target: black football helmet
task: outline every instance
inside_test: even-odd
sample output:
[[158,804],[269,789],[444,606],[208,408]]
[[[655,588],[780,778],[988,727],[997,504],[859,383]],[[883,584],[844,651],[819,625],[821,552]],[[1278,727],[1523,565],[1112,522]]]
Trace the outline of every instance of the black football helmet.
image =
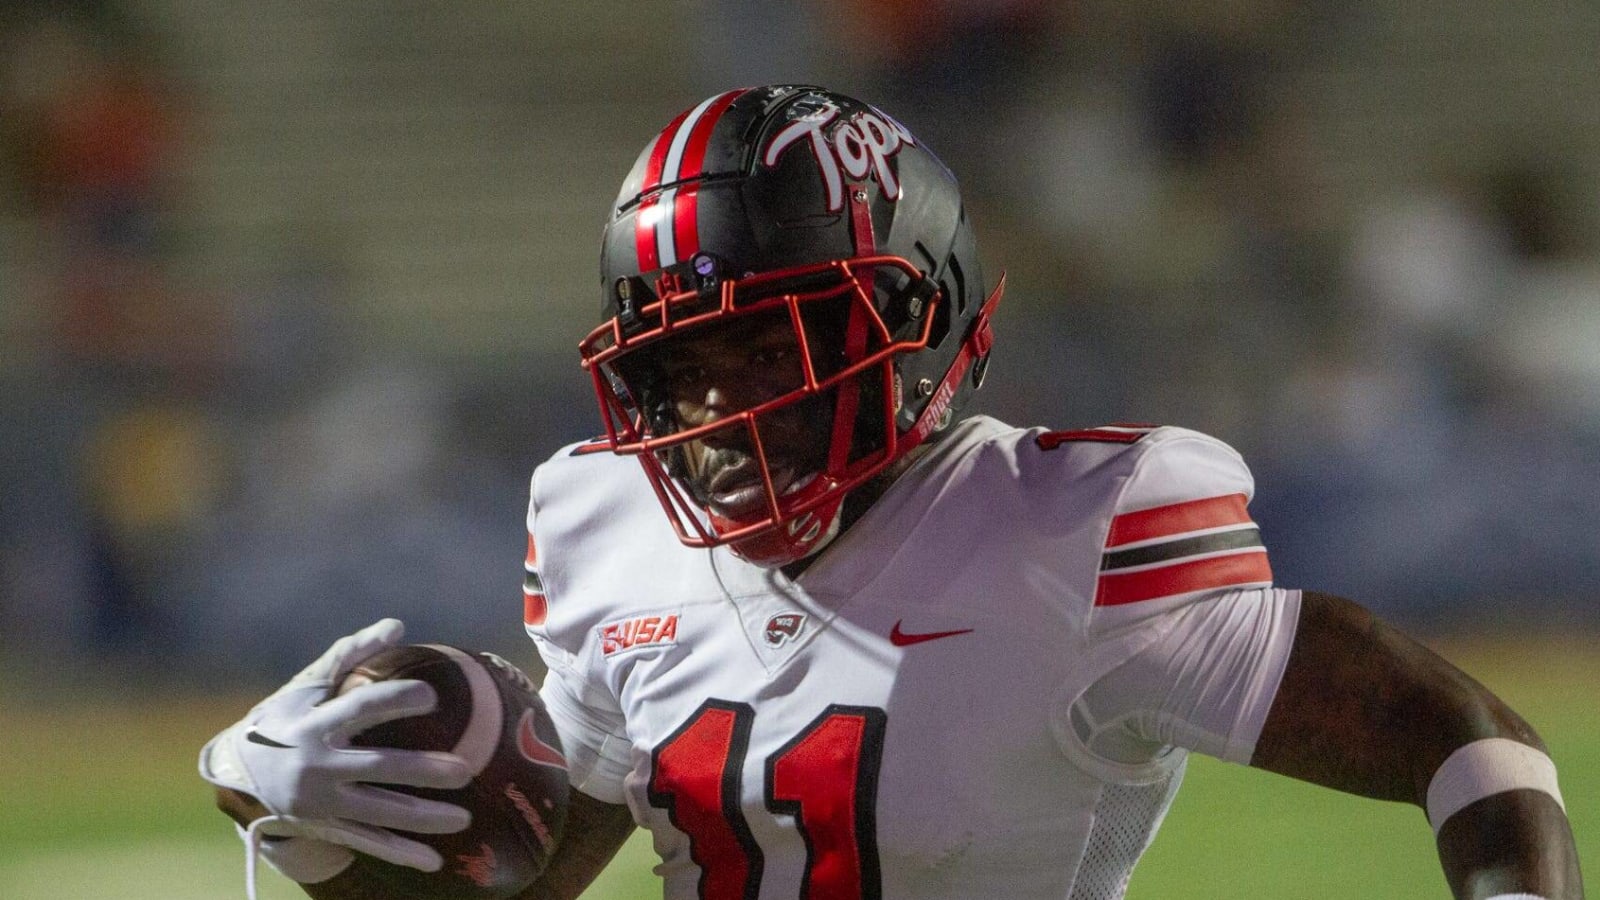
[[[781,85],[722,92],[681,113],[645,147],[623,185],[602,239],[602,324],[580,343],[582,362],[593,378],[610,450],[638,457],[682,542],[698,548],[726,543],[751,562],[776,567],[813,553],[837,532],[843,497],[948,425],[983,378],[992,339],[989,318],[1003,291],[1003,281],[988,294],[956,180],[935,155],[896,120],[866,103],[818,87]],[[676,341],[734,325],[748,316],[789,323],[799,364],[783,390],[710,423],[687,427],[676,415],[666,368]],[[712,510],[705,486],[690,478],[687,448],[694,441],[738,442],[755,460],[763,495],[759,510],[727,517]],[[770,423],[790,407],[800,407],[819,445],[803,473],[775,476]]]

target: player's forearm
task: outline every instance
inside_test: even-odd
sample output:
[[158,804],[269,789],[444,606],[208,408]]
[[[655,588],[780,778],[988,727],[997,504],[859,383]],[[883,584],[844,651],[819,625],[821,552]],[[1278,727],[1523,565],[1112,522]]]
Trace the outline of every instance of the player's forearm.
[[1461,671],[1348,600],[1309,592],[1304,595],[1295,646],[1256,748],[1252,765],[1363,796],[1414,803],[1425,810],[1436,831],[1445,875],[1458,898],[1483,898],[1519,893],[1559,900],[1583,896],[1572,837],[1560,804],[1554,768],[1536,731],[1503,701]]
[[[571,796],[562,842],[538,880],[514,900],[571,900],[578,897],[611,861],[635,828],[635,823],[627,806],[605,803],[574,789]],[[318,900],[343,900],[343,898],[318,898]]]
[[1440,860],[1454,896],[1463,900],[1481,900],[1499,895],[1523,893],[1554,900],[1580,900],[1584,895],[1574,840],[1566,815],[1553,797],[1543,792],[1524,789],[1495,794],[1467,806],[1442,823],[1437,840]]

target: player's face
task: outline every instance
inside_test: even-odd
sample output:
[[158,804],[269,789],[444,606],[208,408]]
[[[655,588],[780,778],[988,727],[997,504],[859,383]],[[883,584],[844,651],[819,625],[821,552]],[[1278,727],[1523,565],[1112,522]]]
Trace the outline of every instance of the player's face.
[[[686,429],[716,422],[796,389],[805,382],[800,348],[786,312],[746,318],[675,340],[662,363],[678,424]],[[761,514],[766,504],[765,486],[752,439],[744,427],[728,427],[685,445],[686,487],[716,515],[735,520]],[[809,476],[822,469],[828,422],[824,404],[817,397],[760,415],[756,423],[777,496],[804,485]]]

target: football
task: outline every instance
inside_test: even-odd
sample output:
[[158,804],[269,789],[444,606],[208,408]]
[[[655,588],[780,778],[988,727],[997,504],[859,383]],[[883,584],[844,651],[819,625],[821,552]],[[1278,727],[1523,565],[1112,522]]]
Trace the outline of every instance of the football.
[[387,785],[390,789],[462,806],[471,812],[471,824],[461,832],[445,835],[402,834],[436,848],[445,861],[440,871],[428,873],[358,854],[352,868],[376,895],[431,900],[510,897],[523,890],[542,872],[560,838],[568,804],[568,773],[556,731],[530,679],[512,664],[488,652],[473,653],[443,644],[397,646],[371,657],[347,675],[335,691],[340,694],[366,682],[417,678],[434,686],[440,702],[432,713],[393,720],[367,729],[351,739],[354,745],[449,751],[466,758],[475,775],[463,789],[446,790]]

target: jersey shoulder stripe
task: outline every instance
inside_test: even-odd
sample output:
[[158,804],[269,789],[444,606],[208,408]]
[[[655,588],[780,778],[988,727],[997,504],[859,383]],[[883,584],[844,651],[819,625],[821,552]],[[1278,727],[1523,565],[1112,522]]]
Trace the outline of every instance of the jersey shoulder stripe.
[[1247,498],[1242,492],[1228,495],[1198,499],[1124,513],[1113,518],[1106,542],[1108,548],[1137,544],[1153,540],[1160,540],[1210,529],[1253,524],[1247,509]]
[[1102,572],[1097,584],[1095,606],[1114,606],[1188,593],[1234,588],[1271,586],[1272,574],[1266,550],[1258,545],[1254,548],[1212,556],[1180,559],[1136,570]]
[[1258,529],[1246,511],[1246,497],[1243,493],[1193,500],[1125,513],[1113,518],[1101,560],[1094,605],[1113,606],[1190,592],[1272,583],[1269,560]]
[[1262,546],[1259,528],[1253,525],[1246,525],[1241,527],[1180,537],[1113,551],[1109,550],[1102,555],[1100,571],[1116,571],[1136,569],[1181,559],[1232,551],[1246,550]]

